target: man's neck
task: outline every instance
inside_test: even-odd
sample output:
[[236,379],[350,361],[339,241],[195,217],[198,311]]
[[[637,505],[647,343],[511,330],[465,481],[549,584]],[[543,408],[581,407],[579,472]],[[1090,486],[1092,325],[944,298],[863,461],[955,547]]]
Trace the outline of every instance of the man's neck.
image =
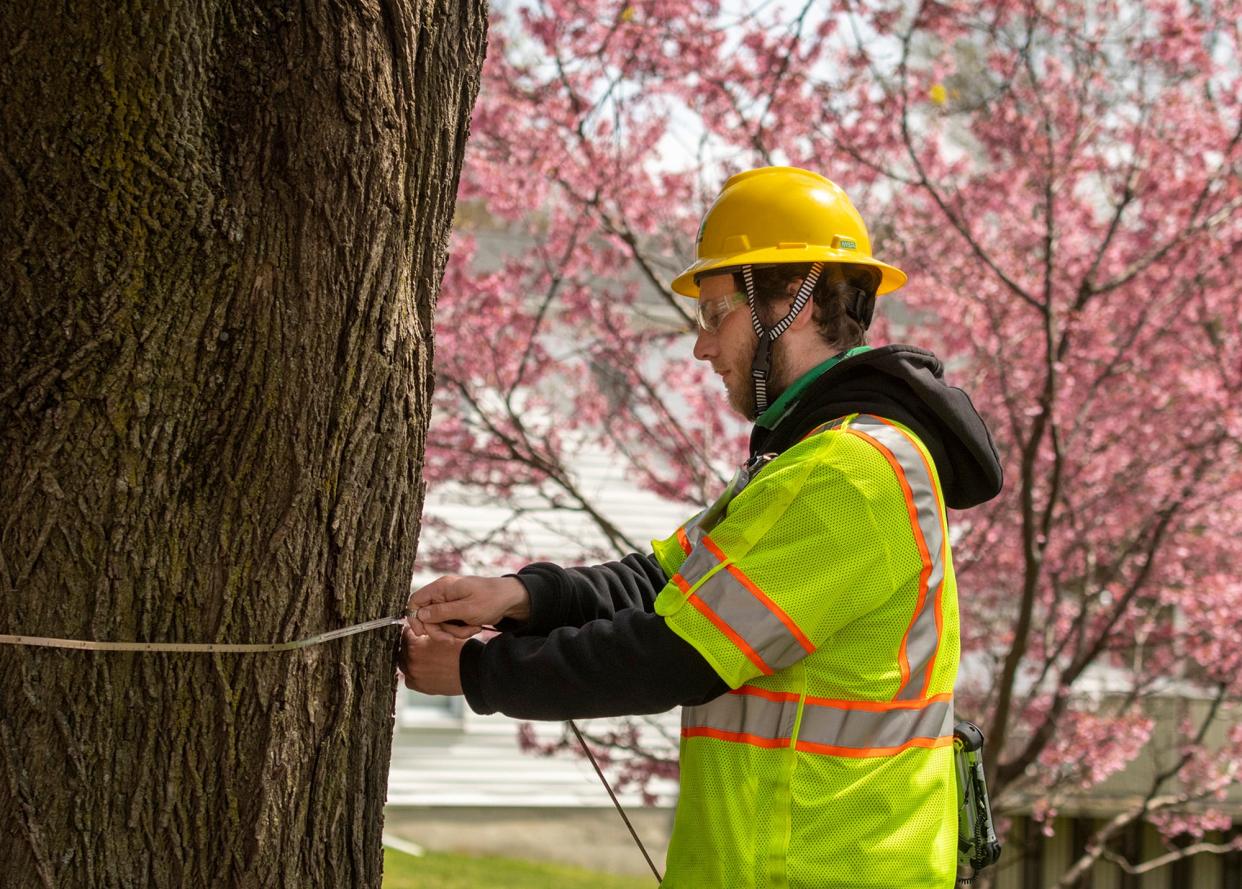
[[[812,380],[844,358],[849,356],[854,350],[842,350],[834,351],[830,348],[821,348],[805,351],[796,357],[802,359],[806,356],[813,356],[813,360],[784,361],[781,376],[781,386],[772,395],[772,399],[768,407],[756,420],[757,425],[772,428],[789,408],[800,398],[802,392]],[[857,347],[863,351],[869,347]]]
[[796,348],[786,355],[783,370],[783,378],[779,382],[779,390],[782,392],[808,372],[843,351],[824,344],[818,338],[815,345],[800,348]]

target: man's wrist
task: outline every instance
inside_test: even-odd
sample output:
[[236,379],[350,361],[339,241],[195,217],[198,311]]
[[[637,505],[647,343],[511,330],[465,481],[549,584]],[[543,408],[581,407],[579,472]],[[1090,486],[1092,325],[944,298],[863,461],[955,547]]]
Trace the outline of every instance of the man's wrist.
[[509,601],[504,613],[504,619],[520,622],[525,622],[529,620],[531,615],[531,606],[530,595],[524,584],[514,576],[510,575],[501,579],[506,584]]

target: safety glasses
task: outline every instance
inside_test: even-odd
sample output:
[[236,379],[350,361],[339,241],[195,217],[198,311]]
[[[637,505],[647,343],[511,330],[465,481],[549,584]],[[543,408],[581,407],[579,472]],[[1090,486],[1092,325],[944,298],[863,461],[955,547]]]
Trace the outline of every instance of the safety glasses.
[[708,333],[715,333],[723,322],[725,318],[737,308],[748,303],[743,293],[737,291],[710,299],[698,298],[697,303],[696,316],[698,325],[701,331]]

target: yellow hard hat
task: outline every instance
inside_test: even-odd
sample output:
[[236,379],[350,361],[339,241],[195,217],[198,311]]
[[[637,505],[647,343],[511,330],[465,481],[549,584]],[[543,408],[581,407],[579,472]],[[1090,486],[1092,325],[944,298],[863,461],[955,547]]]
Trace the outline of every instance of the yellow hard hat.
[[821,262],[874,266],[882,273],[878,294],[894,291],[908,280],[904,272],[872,257],[869,237],[864,222],[844,191],[831,181],[816,173],[793,167],[763,167],[731,176],[702,220],[696,243],[696,260],[672,281],[673,291],[695,299],[700,295],[696,277],[712,270],[742,266]]

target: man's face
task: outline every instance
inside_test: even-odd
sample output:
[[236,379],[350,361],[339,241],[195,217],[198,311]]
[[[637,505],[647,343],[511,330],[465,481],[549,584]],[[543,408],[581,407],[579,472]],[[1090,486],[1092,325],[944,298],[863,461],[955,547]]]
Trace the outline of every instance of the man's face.
[[[744,301],[721,321],[714,332],[700,330],[696,339],[693,352],[696,359],[710,363],[714,371],[721,376],[727,391],[730,406],[748,420],[754,416],[754,397],[751,379],[751,365],[757,344],[757,339],[752,326],[749,309]],[[700,282],[700,300],[713,301],[737,292],[733,276],[726,273],[704,277]]]

